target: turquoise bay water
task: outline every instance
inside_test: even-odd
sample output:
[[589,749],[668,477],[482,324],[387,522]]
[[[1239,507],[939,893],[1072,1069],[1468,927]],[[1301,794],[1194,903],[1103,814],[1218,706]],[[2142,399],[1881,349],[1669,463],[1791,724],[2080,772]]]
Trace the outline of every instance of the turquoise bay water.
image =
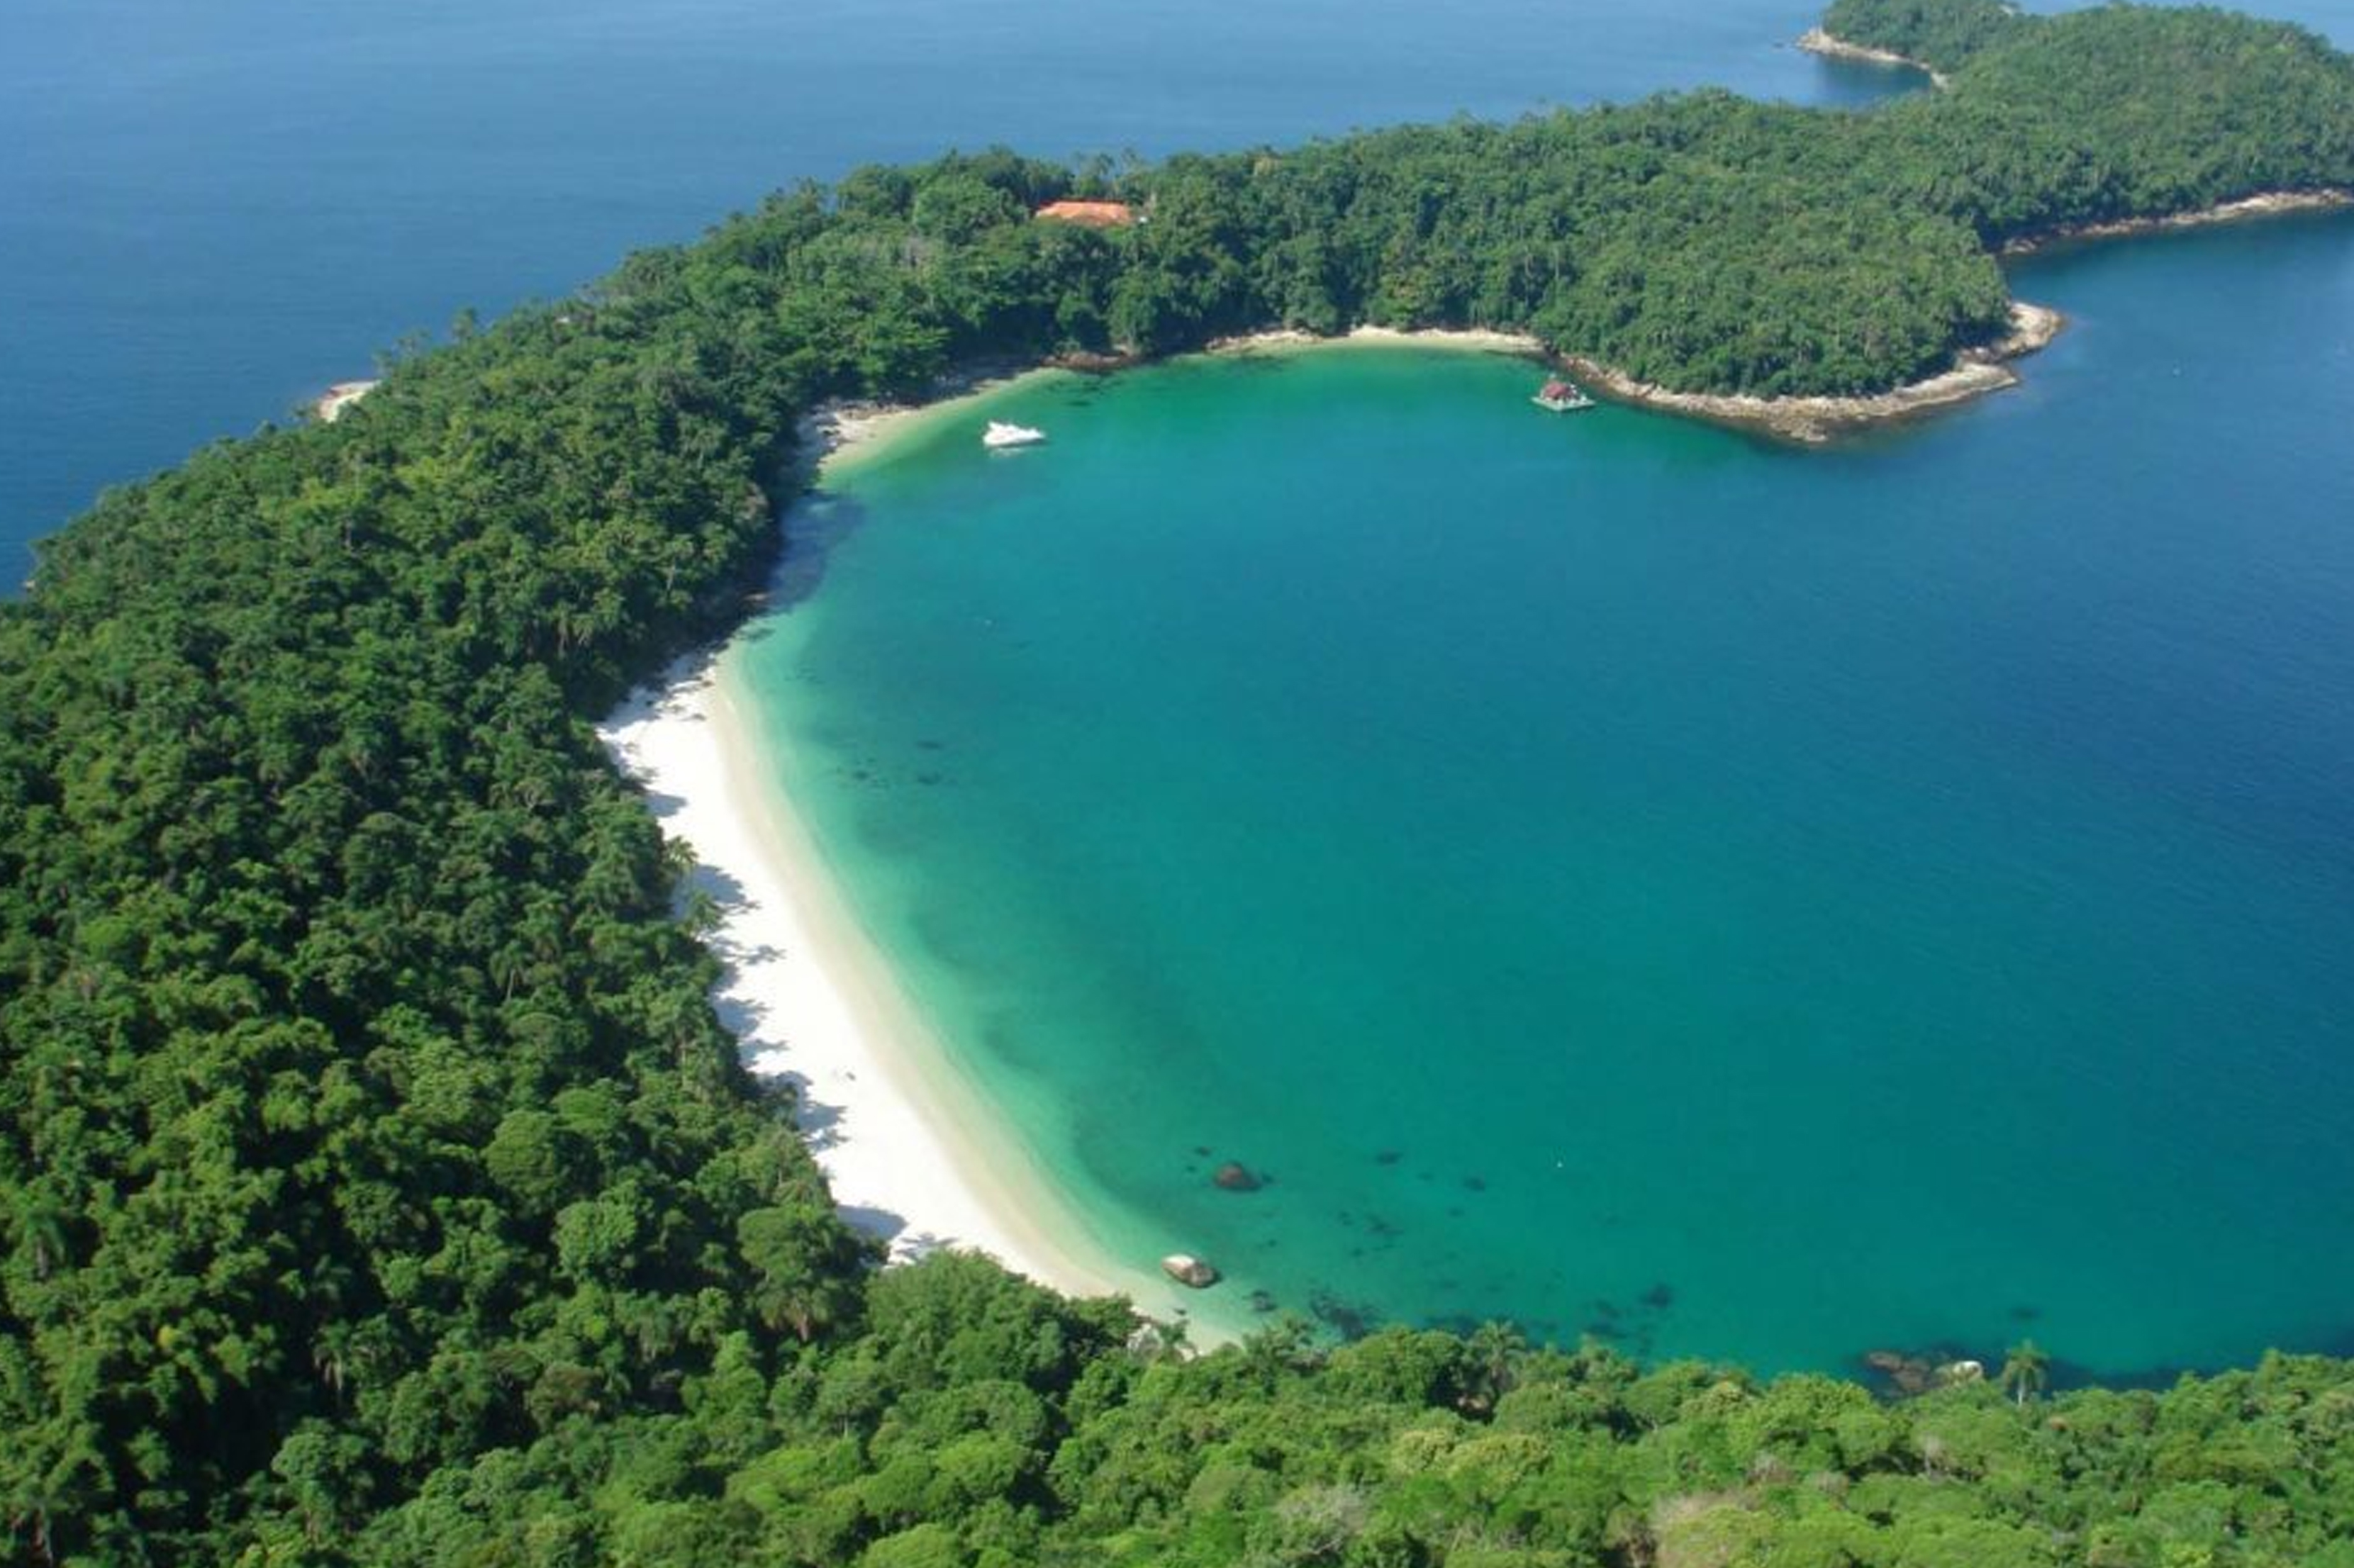
[[[1940,422],[1815,453],[1616,408],[1564,419],[1530,409],[1531,366],[1490,357],[1356,349],[1034,384],[850,472],[792,522],[814,589],[746,638],[742,667],[792,759],[788,782],[918,1001],[1114,1244],[1145,1258],[1182,1244],[1289,1307],[1436,1322],[1510,1315],[1561,1340],[1596,1331],[1638,1351],[1838,1368],[1868,1346],[1950,1343],[1986,1354],[2031,1331],[2076,1367],[2118,1377],[2344,1341],[2354,1321],[2354,1171],[2341,1133],[2354,1090],[2354,223],[2325,219],[2088,250],[2024,269],[2020,291],[2077,317],[2020,390]],[[991,458],[973,439],[989,415],[1047,426],[1050,447]],[[1209,1171],[1231,1157],[1274,1178],[1247,1196],[1215,1191]]]

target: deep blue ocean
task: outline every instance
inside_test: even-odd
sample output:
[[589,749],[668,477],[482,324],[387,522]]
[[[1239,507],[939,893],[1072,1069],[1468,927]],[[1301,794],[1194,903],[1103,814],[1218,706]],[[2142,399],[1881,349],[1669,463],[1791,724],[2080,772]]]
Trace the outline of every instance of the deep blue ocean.
[[[2125,1377],[2354,1339],[2354,222],[2331,217],[2081,250],[2021,266],[2015,286],[2074,321],[2018,389],[1952,418],[1812,453],[1620,409],[1550,421],[1526,408],[1525,366],[1488,359],[1354,351],[1028,387],[1011,410],[1055,428],[1052,449],[989,467],[953,424],[847,480],[804,520],[829,541],[822,588],[749,652],[794,758],[792,786],[876,935],[979,1079],[1118,1244],[1196,1245],[1285,1305],[1438,1321],[1509,1313],[1549,1334],[1780,1366],[1844,1366],[1865,1346],[2045,1340],[2073,1369]],[[1813,18],[1783,0],[1259,5],[420,4],[374,10],[15,0],[0,26],[0,575],[96,492],[286,413],[407,334],[562,291],[798,178],[999,141],[1046,154],[1246,145],[1465,111],[1488,115],[1706,84],[1818,103],[1910,90],[1904,74],[1824,64],[1785,47]],[[1209,1188],[1202,1147],[1275,1175],[1247,1198]],[[2354,43],[2354,0],[2271,7]]]

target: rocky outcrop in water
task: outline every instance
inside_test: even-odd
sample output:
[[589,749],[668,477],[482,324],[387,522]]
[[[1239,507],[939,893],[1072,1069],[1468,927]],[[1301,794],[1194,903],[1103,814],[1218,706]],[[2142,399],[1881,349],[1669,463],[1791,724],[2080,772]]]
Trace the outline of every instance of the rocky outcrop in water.
[[1241,1163],[1230,1160],[1219,1166],[1212,1178],[1215,1185],[1225,1191],[1241,1192],[1257,1192],[1264,1183],[1264,1179]]
[[1203,1289],[1215,1285],[1222,1277],[1218,1270],[1206,1261],[1190,1255],[1181,1253],[1170,1255],[1161,1260],[1161,1268],[1175,1281],[1191,1288]]

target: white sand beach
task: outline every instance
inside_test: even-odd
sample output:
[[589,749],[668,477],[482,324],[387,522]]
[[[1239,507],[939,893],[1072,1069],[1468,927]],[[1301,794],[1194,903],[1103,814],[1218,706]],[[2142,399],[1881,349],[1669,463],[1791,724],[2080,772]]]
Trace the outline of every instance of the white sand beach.
[[823,403],[804,415],[796,424],[800,448],[809,466],[803,475],[822,469],[832,472],[887,449],[892,442],[937,419],[965,411],[980,400],[1044,377],[1073,373],[1060,366],[1045,366],[1014,369],[989,366],[951,374],[930,399],[921,403],[841,400]]
[[1215,340],[1207,346],[1206,353],[1230,355],[1315,348],[1405,346],[1537,357],[1545,354],[1543,343],[1532,335],[1486,329],[1398,328],[1364,324],[1338,335],[1322,335],[1297,329],[1273,329]]
[[715,1000],[757,1075],[791,1081],[801,1097],[800,1119],[835,1198],[853,1223],[887,1240],[894,1259],[909,1259],[943,1246],[981,1250],[1025,1276],[1073,1295],[1128,1294],[1148,1314],[1166,1319],[1184,1308],[1199,1344],[1226,1338],[1203,1319],[1211,1303],[1161,1277],[1152,1255],[1117,1259],[1103,1255],[1012,1139],[991,1131],[971,1089],[963,1083],[839,895],[822,853],[760,771],[748,716],[737,706],[724,653],[695,661],[657,689],[637,694],[608,719],[600,733],[622,767],[647,789],[665,833],[690,845],[698,862],[690,885],[714,898],[723,915],[713,943],[727,968]]
[[1808,30],[1797,40],[1796,47],[1801,50],[1822,57],[1889,67],[1920,70],[1927,75],[1933,85],[1941,90],[1950,87],[1949,78],[1925,63],[1890,50],[1861,45],[1839,37],[1819,27]]

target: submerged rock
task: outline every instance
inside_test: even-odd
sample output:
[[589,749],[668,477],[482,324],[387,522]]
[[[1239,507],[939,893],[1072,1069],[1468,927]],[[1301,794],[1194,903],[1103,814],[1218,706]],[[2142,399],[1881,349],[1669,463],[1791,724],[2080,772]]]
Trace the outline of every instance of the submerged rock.
[[1213,1179],[1216,1186],[1225,1191],[1246,1192],[1257,1191],[1264,1183],[1264,1179],[1239,1162],[1230,1160],[1218,1167]]
[[1887,1349],[1875,1349],[1866,1352],[1862,1359],[1866,1366],[1882,1376],[1895,1393],[1907,1396],[1918,1395],[1932,1386],[1935,1364],[1926,1357]]
[[1381,1315],[1376,1308],[1347,1300],[1330,1289],[1320,1287],[1312,1293],[1310,1303],[1311,1315],[1335,1331],[1345,1340],[1353,1342],[1368,1336],[1379,1321]]
[[1191,1288],[1201,1289],[1215,1285],[1221,1277],[1219,1271],[1208,1262],[1189,1254],[1172,1254],[1161,1260],[1162,1268],[1175,1281]]

